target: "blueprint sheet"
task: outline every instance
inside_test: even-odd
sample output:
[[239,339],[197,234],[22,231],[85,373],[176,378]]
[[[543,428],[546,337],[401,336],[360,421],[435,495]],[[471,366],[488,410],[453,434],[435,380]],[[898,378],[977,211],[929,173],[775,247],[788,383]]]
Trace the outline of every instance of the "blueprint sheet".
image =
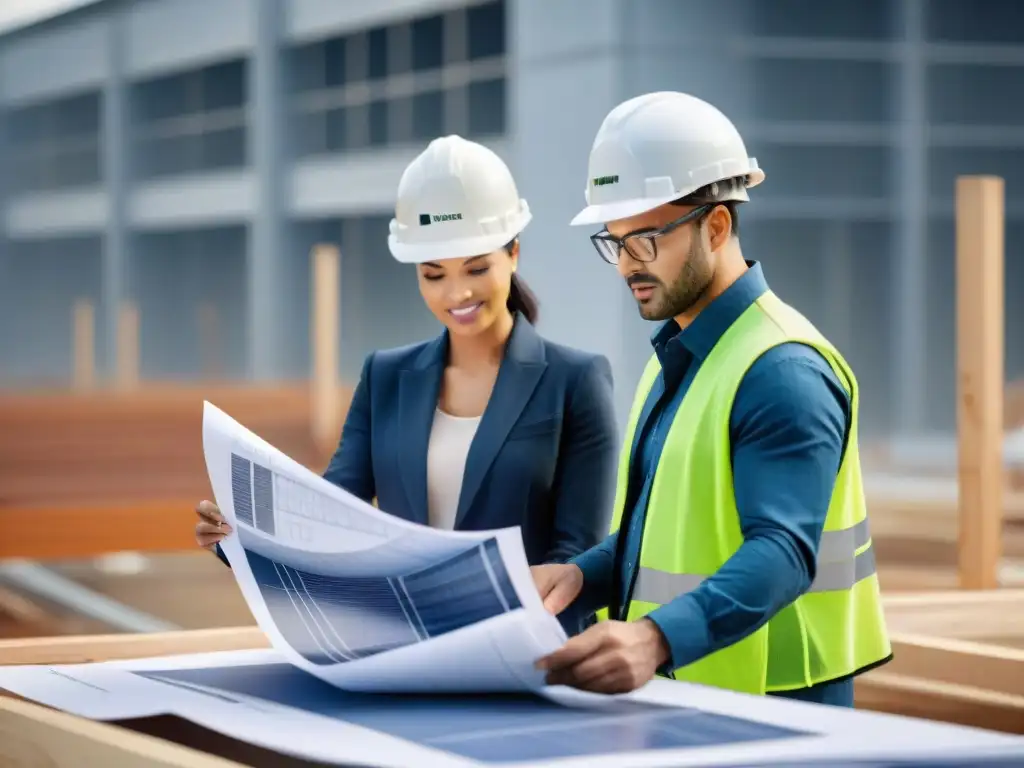
[[271,649],[52,667],[0,667],[0,686],[30,699],[86,717],[108,721],[172,713],[228,736],[285,754],[327,763],[395,768],[458,768],[507,765],[576,768],[721,766],[731,768],[759,766],[878,768],[885,766],[925,768],[1024,765],[1024,739],[955,726],[787,700],[750,696],[666,680],[654,681],[636,693],[622,697],[574,701],[568,694],[546,698],[534,692],[460,695],[367,694],[343,690],[305,672]]
[[545,610],[532,580],[518,528],[470,533],[435,530],[390,516],[323,479],[263,441],[210,403],[204,403],[203,449],[216,502],[234,531],[221,544],[250,610],[275,649],[299,669],[346,690],[420,692],[490,692],[531,690],[543,685],[543,675],[532,667],[537,659],[559,648],[567,638],[559,622]]

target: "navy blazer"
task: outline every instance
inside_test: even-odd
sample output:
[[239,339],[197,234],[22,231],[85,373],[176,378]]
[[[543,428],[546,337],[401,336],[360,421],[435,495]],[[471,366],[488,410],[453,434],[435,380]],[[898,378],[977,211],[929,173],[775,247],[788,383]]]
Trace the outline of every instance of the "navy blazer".
[[[521,314],[517,316],[492,393],[468,453],[455,523],[456,530],[482,530],[521,526],[525,552],[530,565],[563,562],[599,543],[607,534],[613,498],[618,452],[611,368],[606,358],[546,341]],[[375,352],[366,359],[344,425],[340,444],[323,477],[367,501],[376,497],[381,511],[424,525],[428,523],[427,448],[448,355],[447,330],[433,340],[405,347]]]

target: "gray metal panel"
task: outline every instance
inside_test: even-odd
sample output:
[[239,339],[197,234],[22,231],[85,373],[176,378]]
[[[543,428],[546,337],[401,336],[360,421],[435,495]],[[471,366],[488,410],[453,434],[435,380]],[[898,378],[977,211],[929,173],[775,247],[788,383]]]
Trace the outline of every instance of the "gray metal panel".
[[256,194],[254,177],[250,171],[240,171],[180,177],[137,186],[129,200],[129,220],[133,227],[141,229],[165,229],[238,223],[247,223],[256,212]]
[[899,226],[894,229],[893,254],[897,257],[893,276],[898,287],[897,313],[892,347],[893,361],[893,394],[897,404],[895,414],[899,430],[911,433],[923,431],[927,425],[928,397],[921,397],[929,388],[927,345],[928,335],[927,308],[928,296],[923,276],[929,265],[927,247],[928,168],[928,143],[927,66],[924,47],[926,13],[924,0],[901,0],[894,10],[905,41],[899,66],[894,97],[900,131],[900,145],[892,155],[900,214]]
[[0,56],[0,98],[7,103],[23,103],[84,89],[101,83],[107,76],[109,67],[107,42],[106,19],[98,18],[63,28],[27,32],[23,37],[15,35],[5,40]]
[[475,4],[483,0],[390,0],[386,3],[342,2],[338,0],[285,0],[285,34],[291,41],[303,41],[321,39],[352,31],[365,29],[394,20],[406,19]]
[[76,234],[99,233],[105,228],[108,214],[108,198],[102,187],[90,189],[27,195],[9,200],[4,214],[8,237],[22,239],[42,239]]
[[256,214],[251,221],[248,232],[246,277],[247,303],[248,373],[253,379],[271,379],[281,377],[283,352],[286,346],[282,324],[277,319],[281,313],[281,293],[278,289],[285,257],[287,233],[282,221],[284,164],[287,141],[287,125],[284,118],[280,46],[282,9],[280,0],[252,0],[257,14],[257,44],[248,72],[250,155],[253,171],[253,190]]
[[125,37],[125,17],[117,14],[108,25],[108,49],[112,69],[103,94],[101,128],[102,174],[106,187],[109,214],[103,241],[101,291],[98,340],[98,355],[102,368],[112,380],[116,373],[116,356],[120,311],[125,298],[130,244],[126,223],[128,186],[131,176],[130,166],[133,153],[124,149],[129,146],[129,109],[124,69]]
[[175,0],[175,2],[154,2],[134,4],[128,12],[126,72],[133,77],[189,68],[205,63],[246,54],[255,44],[254,5],[246,0]]

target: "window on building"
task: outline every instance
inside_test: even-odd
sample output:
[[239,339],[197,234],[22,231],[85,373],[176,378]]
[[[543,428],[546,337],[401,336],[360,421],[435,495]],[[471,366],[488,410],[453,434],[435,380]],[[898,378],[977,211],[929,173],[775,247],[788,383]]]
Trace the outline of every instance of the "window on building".
[[382,79],[388,75],[388,59],[389,55],[388,44],[388,30],[385,26],[369,30],[366,36],[368,55],[367,63],[368,69],[368,77],[371,81]]
[[488,80],[471,82],[468,89],[468,118],[470,135],[480,136],[501,134],[505,130],[506,122],[506,81],[503,77]]
[[470,61],[504,55],[506,51],[505,30],[505,8],[503,2],[497,1],[472,6],[467,9],[467,57]]
[[68,96],[57,100],[14,108],[8,113],[7,140],[9,144],[9,183],[13,192],[33,192],[85,187],[99,184],[102,178],[101,125],[102,95],[97,91]]
[[442,134],[444,127],[444,91],[440,89],[418,92],[413,96],[412,109],[412,119],[413,139],[420,141],[429,140]]
[[238,59],[210,65],[200,69],[166,75],[135,83],[131,90],[132,119],[131,132],[135,154],[134,165],[137,176],[147,179],[245,166],[247,153],[247,61]]
[[412,65],[413,71],[428,71],[441,68],[444,58],[444,20],[441,14],[412,21],[411,28]]
[[493,0],[437,13],[294,47],[288,55],[296,156],[303,157],[422,142],[444,134],[455,133],[470,137],[491,137],[505,133],[507,120],[506,93],[506,5],[504,0]]

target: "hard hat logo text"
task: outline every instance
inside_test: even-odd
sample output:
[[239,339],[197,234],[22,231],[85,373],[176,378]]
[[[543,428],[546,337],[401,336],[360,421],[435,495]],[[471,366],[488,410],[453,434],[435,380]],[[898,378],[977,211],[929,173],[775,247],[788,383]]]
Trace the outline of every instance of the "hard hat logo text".
[[462,213],[449,213],[447,214],[419,214],[419,222],[421,226],[425,226],[435,222],[457,221],[462,220]]
[[603,176],[592,179],[593,186],[597,187],[619,183],[619,175],[612,175],[610,176]]

